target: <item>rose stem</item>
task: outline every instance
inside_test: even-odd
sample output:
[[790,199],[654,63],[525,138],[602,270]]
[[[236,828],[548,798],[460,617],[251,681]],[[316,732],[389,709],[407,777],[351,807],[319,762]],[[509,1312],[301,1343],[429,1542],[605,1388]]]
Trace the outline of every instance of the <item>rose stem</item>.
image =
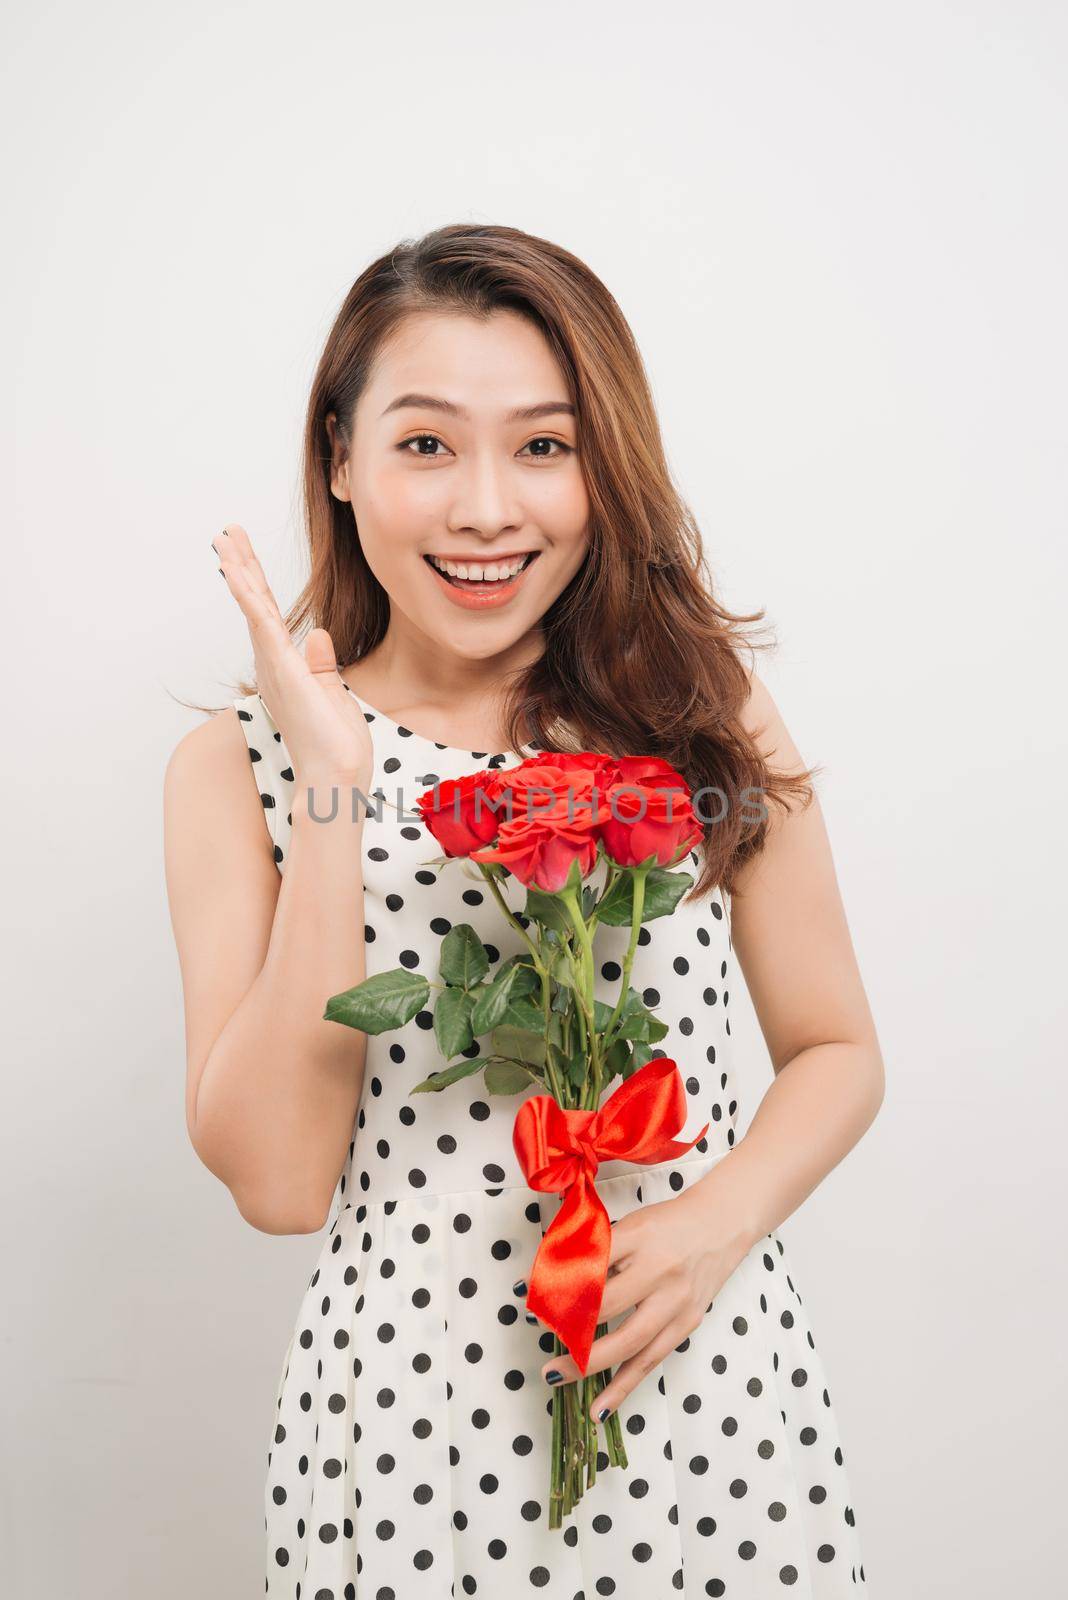
[[[561,1505],[563,1494],[563,1449],[562,1432],[563,1396],[559,1386],[554,1390],[552,1405],[552,1427],[549,1528],[558,1528],[561,1524]],[[563,1348],[559,1337],[554,1337],[554,1344],[558,1347],[553,1353],[560,1354]]]

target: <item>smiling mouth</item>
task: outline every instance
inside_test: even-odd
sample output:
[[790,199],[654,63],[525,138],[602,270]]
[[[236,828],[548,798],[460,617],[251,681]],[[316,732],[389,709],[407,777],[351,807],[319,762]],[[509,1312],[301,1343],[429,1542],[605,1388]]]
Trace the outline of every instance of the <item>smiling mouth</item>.
[[[503,590],[515,582],[532,564],[542,552],[536,551],[526,553],[519,571],[497,578],[467,578],[448,572],[428,553],[423,556],[424,561],[445,581],[455,588],[489,592],[499,589]],[[499,562],[484,561],[481,565],[481,571],[490,566],[497,569],[513,566],[516,556]],[[450,565],[467,567],[468,563],[452,561]]]

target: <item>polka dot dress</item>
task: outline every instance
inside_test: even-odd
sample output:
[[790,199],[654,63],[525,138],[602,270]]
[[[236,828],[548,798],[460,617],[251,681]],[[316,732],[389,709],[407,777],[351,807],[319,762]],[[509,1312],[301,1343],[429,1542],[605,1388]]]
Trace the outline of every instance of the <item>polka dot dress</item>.
[[[783,1591],[805,1600],[835,1600],[865,1586],[855,1517],[825,1373],[781,1242],[774,1231],[758,1242],[716,1296],[702,1323],[622,1401],[620,1417],[629,1466],[610,1467],[602,1445],[597,1480],[559,1530],[547,1522],[552,1391],[540,1374],[553,1334],[528,1316],[513,1286],[529,1275],[536,1250],[562,1199],[527,1188],[512,1145],[512,1124],[522,1097],[490,1095],[479,1072],[437,1093],[409,1093],[440,1064],[429,1010],[397,1030],[369,1038],[362,1098],[320,1252],[282,1362],[268,1448],[265,1496],[267,1594],[282,1600],[500,1600],[669,1599],[768,1600]],[[436,779],[513,764],[522,754],[461,751],[416,734],[359,700],[373,735],[374,768],[364,829],[366,974],[400,966],[436,979],[441,937],[456,923],[469,922],[484,940],[493,968],[522,947],[474,867],[457,862],[439,871],[424,864],[442,852],[414,813],[416,797]],[[730,1074],[729,992],[733,962],[726,907],[718,892],[642,928],[631,981],[671,1030],[654,1051],[676,1060],[688,1094],[682,1141],[709,1124],[708,1134],[682,1158],[653,1167],[603,1162],[595,1184],[611,1220],[677,1195],[731,1155],[739,1112]],[[295,781],[290,758],[262,699],[256,694],[235,701],[280,873],[288,860]],[[614,1004],[630,929],[598,929],[596,997]],[[523,907],[523,885],[508,879],[504,890],[514,910]]]

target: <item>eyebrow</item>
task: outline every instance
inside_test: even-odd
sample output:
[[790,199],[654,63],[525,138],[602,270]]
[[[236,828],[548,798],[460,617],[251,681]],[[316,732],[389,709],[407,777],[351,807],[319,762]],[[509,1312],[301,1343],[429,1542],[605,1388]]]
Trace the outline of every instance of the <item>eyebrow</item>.
[[[381,416],[396,410],[406,408],[433,409],[469,421],[469,414],[464,408],[442,398],[420,393],[410,392],[399,396],[386,407]],[[576,407],[568,401],[546,401],[527,407],[517,407],[505,415],[505,422],[529,421],[557,414],[576,416]]]

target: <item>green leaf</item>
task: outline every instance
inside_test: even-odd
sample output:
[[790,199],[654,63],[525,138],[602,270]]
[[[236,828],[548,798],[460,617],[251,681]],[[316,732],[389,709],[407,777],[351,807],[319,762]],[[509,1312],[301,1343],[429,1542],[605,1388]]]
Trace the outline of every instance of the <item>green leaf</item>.
[[473,995],[464,989],[456,987],[446,987],[439,996],[434,1009],[434,1033],[441,1053],[447,1060],[470,1048],[474,1042],[471,1017],[475,1002]]
[[401,1027],[426,1006],[430,992],[429,980],[424,976],[399,967],[372,976],[351,988],[330,997],[323,1015],[325,1020],[335,1021],[370,1034],[377,1034]]
[[594,999],[594,1029],[597,1034],[602,1035],[607,1031],[608,1025],[614,1009],[614,1005],[610,1005],[600,1000]]
[[437,1092],[460,1080],[481,1070],[485,1064],[485,1058],[480,1056],[453,1063],[416,1085],[408,1092]]
[[646,1006],[640,995],[633,988],[629,988],[617,1024],[616,1038],[653,1043],[661,1039],[670,1031],[667,1024],[660,1022]]
[[[646,876],[645,891],[642,909],[642,924],[673,912],[678,902],[694,883],[693,875],[687,872],[671,872],[661,868],[652,868]],[[600,923],[611,926],[631,926],[633,918],[634,892],[634,870],[625,868],[597,909],[597,915]]]
[[488,1091],[495,1094],[512,1095],[523,1090],[538,1079],[526,1067],[514,1061],[494,1060],[487,1065],[485,1071],[485,1081]]
[[586,1055],[577,1036],[577,1029],[576,1036],[572,1043],[571,1055],[567,1057],[554,1046],[554,1062],[557,1062],[558,1069],[574,1089],[581,1090],[584,1086],[587,1078],[588,1064]]
[[522,965],[516,960],[499,971],[491,983],[481,986],[472,992],[475,1002],[471,1017],[471,1027],[475,1036],[481,1036],[489,1032],[503,1020],[510,1005],[541,987],[538,976],[531,967]]
[[[510,1001],[500,1020],[500,1025],[506,1025],[544,1034],[545,1030],[544,1019],[540,1001],[529,995]],[[558,1015],[550,1012],[550,1037],[559,1037],[560,1020]]]
[[492,1032],[492,1045],[495,1054],[511,1061],[525,1062],[544,1069],[546,1056],[546,1042],[542,1033],[503,1024]]
[[651,1047],[641,1042],[635,1042],[632,1047],[630,1062],[623,1068],[622,1076],[625,1081],[636,1071],[653,1059],[653,1052]]
[[626,1077],[626,1071],[631,1059],[631,1045],[626,1039],[617,1039],[610,1048],[605,1057],[606,1079],[610,1079],[618,1073]]
[[624,1020],[617,1036],[619,1038],[647,1043],[654,1043],[664,1038],[670,1030],[667,1025],[661,1022],[646,1010],[642,1014],[635,1013]]
[[482,941],[470,924],[462,923],[454,926],[444,938],[441,945],[440,973],[446,984],[468,989],[479,983],[489,969],[489,959]]
[[572,985],[564,979],[553,979],[551,1002],[551,1009],[554,1013],[565,1014],[577,1003]]
[[626,869],[622,869],[596,908],[599,922],[605,925],[629,926],[632,921],[633,887],[631,875]]
[[529,887],[524,912],[527,917],[540,925],[565,936],[571,932],[572,925],[565,909],[555,894],[546,893],[535,887]]

